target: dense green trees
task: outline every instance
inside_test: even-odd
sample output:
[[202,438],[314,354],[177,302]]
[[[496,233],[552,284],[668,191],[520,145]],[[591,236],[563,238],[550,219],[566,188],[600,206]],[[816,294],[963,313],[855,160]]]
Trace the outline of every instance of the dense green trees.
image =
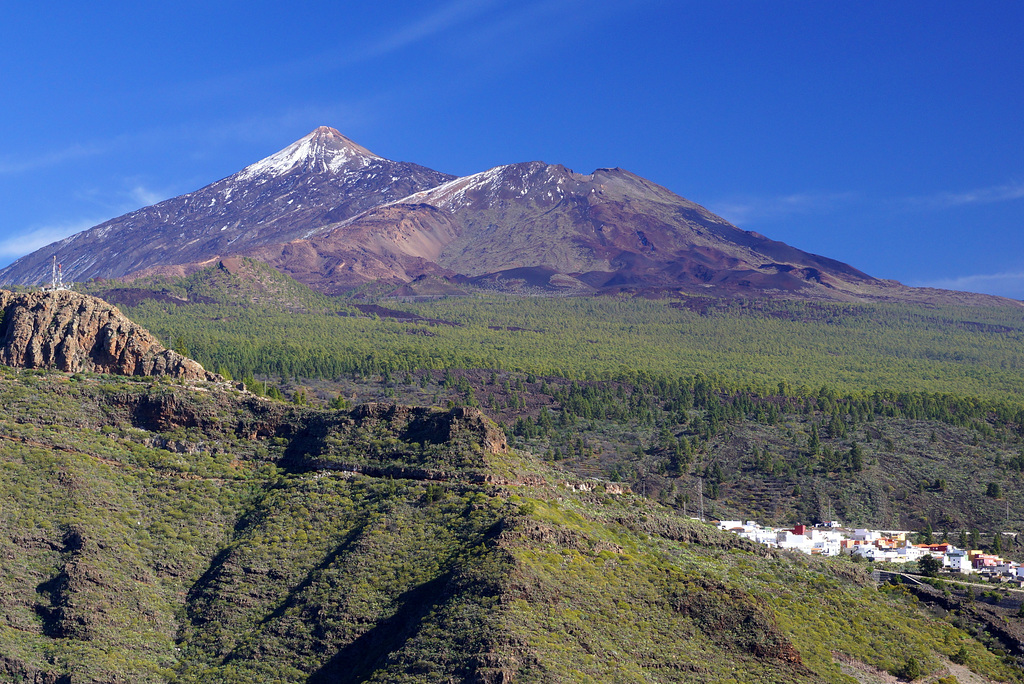
[[936,558],[930,555],[926,555],[918,561],[918,567],[922,574],[929,577],[935,577],[938,573],[942,566],[942,562]]
[[[478,406],[503,421],[509,438],[557,461],[569,460],[591,475],[618,477],[645,486],[673,478],[667,497],[709,466],[728,440],[742,436],[744,452],[723,460],[724,479],[715,485],[725,507],[739,480],[760,486],[758,506],[780,500],[780,509],[821,516],[833,481],[856,486],[834,504],[842,511],[894,511],[970,493],[1004,496],[1024,467],[1022,383],[1024,318],[1018,310],[766,301],[721,301],[693,296],[671,301],[631,298],[522,298],[489,293],[423,302],[377,300],[407,318],[389,317],[378,306],[371,317],[359,314],[366,300],[323,297],[265,268],[249,280],[214,270],[145,286],[191,298],[191,303],[150,300],[124,310],[165,339],[177,340],[208,367],[225,369],[258,394],[314,403],[352,399],[405,400],[428,404]],[[891,431],[892,421],[930,421],[923,449],[943,465],[923,467],[897,485],[879,476],[908,448],[903,433]],[[928,518],[946,531],[977,523],[966,518],[942,522],[949,510],[968,510],[964,503]],[[970,462],[977,477],[968,485],[945,467]],[[995,454],[997,461],[977,466],[980,453]],[[986,498],[985,511],[998,505]],[[990,513],[982,524],[988,534]]]
[[[721,302],[690,297],[679,302],[622,298],[529,298],[488,294],[423,302],[382,301],[384,305],[422,318],[415,320],[359,316],[349,300],[325,298],[278,274],[263,274],[274,282],[261,285],[218,271],[207,271],[185,280],[151,282],[148,287],[192,297],[193,304],[148,301],[124,309],[130,316],[212,368],[222,366],[239,378],[251,373],[273,376],[324,377],[402,373],[418,369],[473,368],[515,370],[582,381],[617,378],[685,377],[703,372],[755,387],[760,393],[811,398],[830,416],[827,433],[843,433],[843,418],[832,410],[837,393],[906,393],[916,396],[939,393],[1019,400],[1024,364],[1024,318],[1016,309],[928,308],[905,305],[845,305],[774,301]],[[907,413],[942,409],[901,401]]]

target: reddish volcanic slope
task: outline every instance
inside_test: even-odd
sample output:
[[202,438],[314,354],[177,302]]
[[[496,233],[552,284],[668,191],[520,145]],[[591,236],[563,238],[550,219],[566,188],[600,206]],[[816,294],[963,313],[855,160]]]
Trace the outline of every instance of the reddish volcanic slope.
[[501,289],[540,289],[585,292],[613,289],[667,289],[762,292],[836,298],[857,297],[891,287],[841,262],[800,251],[757,234],[740,230],[723,219],[649,181],[621,169],[600,169],[588,175],[574,173],[562,166],[534,162],[504,166],[448,182],[327,227],[305,239],[246,252],[324,291],[337,292],[371,280],[400,284],[427,273]]

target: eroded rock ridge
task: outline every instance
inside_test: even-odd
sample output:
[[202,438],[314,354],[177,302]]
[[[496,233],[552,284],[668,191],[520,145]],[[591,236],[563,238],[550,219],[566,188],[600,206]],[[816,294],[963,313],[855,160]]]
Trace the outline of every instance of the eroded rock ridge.
[[187,380],[223,380],[218,375],[206,371],[199,363],[161,345],[152,334],[123,315],[117,308],[98,298],[66,290],[46,292],[18,293],[0,290],[0,309],[2,313],[0,324],[0,363],[18,368],[47,368],[70,372],[93,372],[123,375],[148,376],[166,376]]

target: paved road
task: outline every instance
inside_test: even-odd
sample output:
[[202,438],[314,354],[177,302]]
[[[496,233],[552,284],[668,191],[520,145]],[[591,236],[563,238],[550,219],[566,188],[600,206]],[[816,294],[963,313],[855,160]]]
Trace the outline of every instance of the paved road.
[[[1013,593],[1024,596],[1024,589],[1006,587],[1001,584],[975,583],[938,576],[937,578],[947,583],[970,587],[977,587],[986,590],[991,590],[996,589]],[[902,580],[917,585],[925,584],[917,576],[905,573],[876,570],[871,573],[872,578],[879,582],[887,581],[891,578],[898,577]]]

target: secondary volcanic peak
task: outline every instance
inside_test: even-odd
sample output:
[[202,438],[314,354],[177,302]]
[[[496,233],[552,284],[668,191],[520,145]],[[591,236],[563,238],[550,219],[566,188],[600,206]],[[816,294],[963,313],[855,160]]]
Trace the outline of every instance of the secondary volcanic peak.
[[720,217],[658,185],[620,168],[605,168],[583,175],[560,165],[531,162],[501,166],[416,193],[396,204],[434,207],[451,215],[460,228],[437,261],[445,268],[473,278],[501,273],[495,282],[521,279],[523,269],[540,269],[556,279],[548,284],[567,283],[574,289],[617,287],[643,288],[660,287],[772,290],[783,292],[823,290],[843,280],[860,285],[878,281],[844,264],[812,255],[737,228]]

